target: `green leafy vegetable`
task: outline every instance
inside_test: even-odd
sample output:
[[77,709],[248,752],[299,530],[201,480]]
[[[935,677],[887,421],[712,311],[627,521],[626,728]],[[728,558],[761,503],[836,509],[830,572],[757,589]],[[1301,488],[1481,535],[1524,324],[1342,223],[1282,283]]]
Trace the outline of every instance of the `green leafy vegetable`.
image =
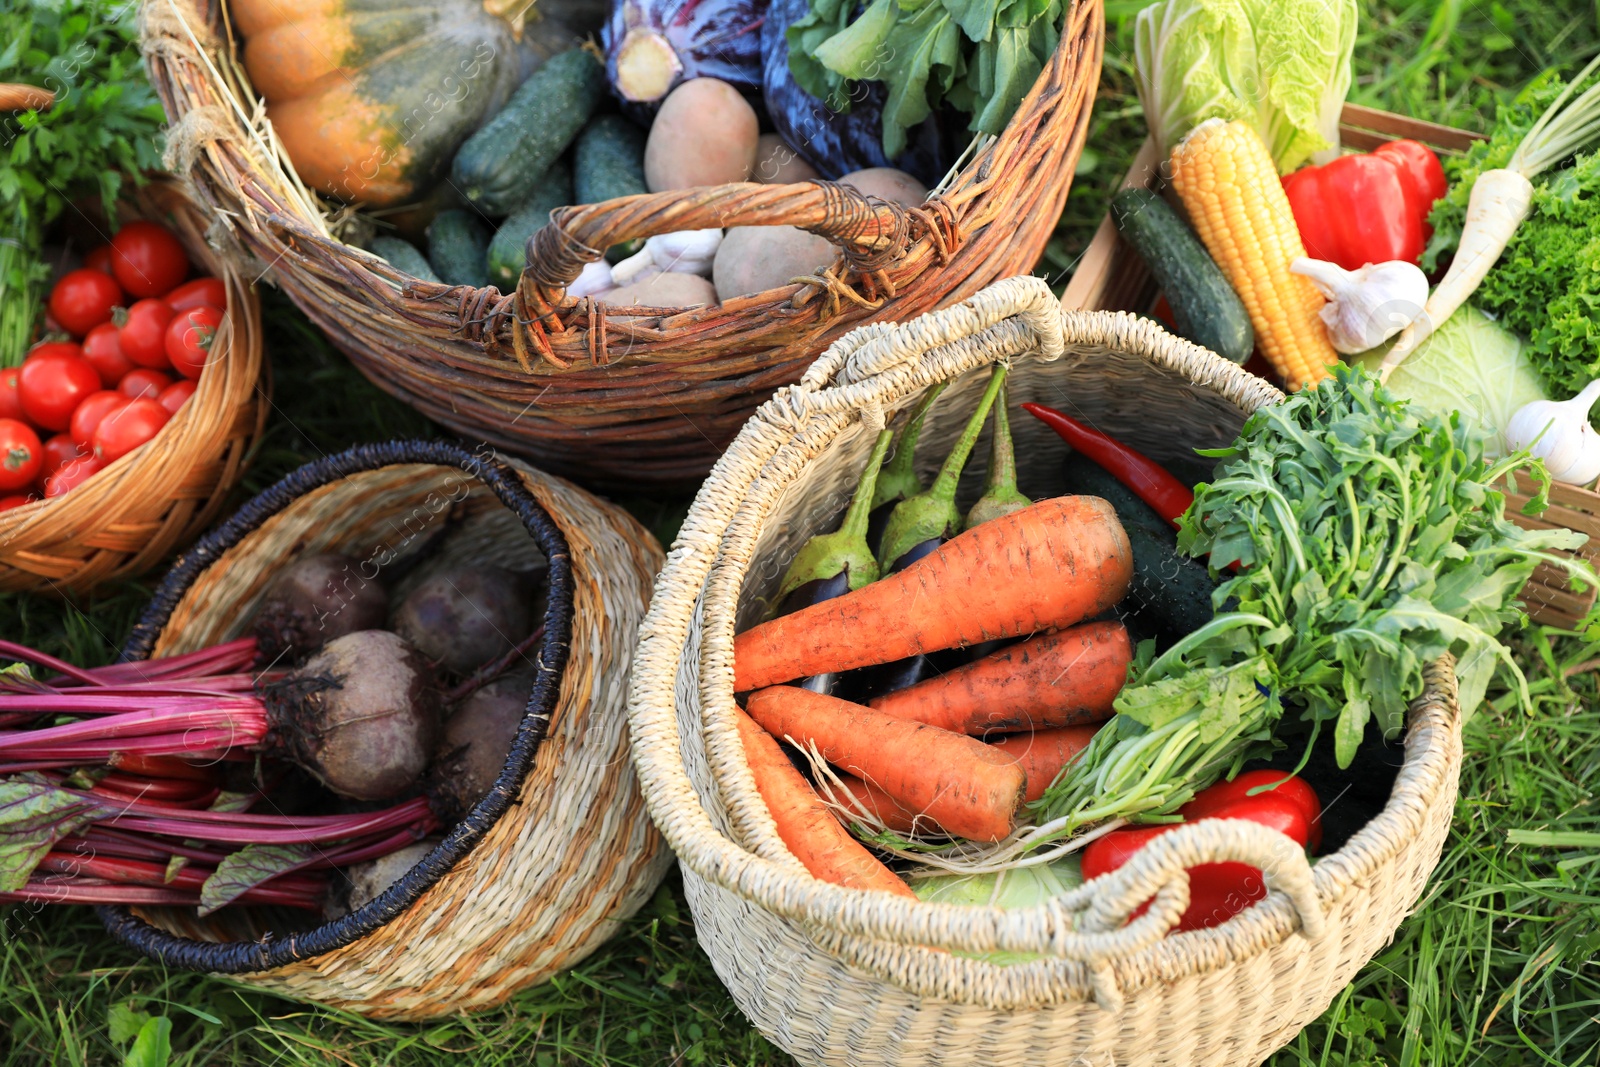
[[849,111],[851,81],[881,81],[889,91],[883,110],[883,147],[891,159],[906,151],[907,132],[945,103],[971,114],[971,130],[999,134],[1044,69],[1059,39],[1062,0],[874,0],[852,21],[856,0],[812,0],[808,14],[788,27],[789,63],[798,85],[836,110]]
[[205,916],[230,903],[250,889],[278,876],[300,868],[318,854],[314,846],[302,844],[278,845],[252,843],[224,857],[203,884],[200,891],[199,914]]
[[[991,906],[1009,909],[1034,907],[1065,894],[1083,884],[1080,856],[1072,854],[1050,863],[1015,867],[994,873],[970,875],[944,874],[913,878],[911,889],[921,901],[970,906]],[[1020,963],[1045,958],[1035,953],[997,951],[977,954],[957,953],[1001,965]]]
[[0,240],[0,365],[20,364],[37,322],[48,269],[40,259],[45,227],[62,212],[73,196],[96,190],[110,210],[126,175],[139,182],[141,172],[160,166],[158,136],[164,115],[143,73],[134,24],[136,5],[102,0],[25,0],[9,4],[0,15],[0,81],[23,82],[52,90],[58,99],[47,112],[0,113],[0,220],[7,239]]
[[[1512,415],[1525,403],[1548,399],[1539,375],[1524,354],[1521,340],[1475,307],[1466,307],[1450,317],[1393,373],[1387,385],[1391,393],[1429,413],[1445,417],[1458,410],[1466,427],[1487,434],[1486,451],[1497,456],[1507,452],[1502,434]],[[1376,372],[1385,350],[1381,348],[1362,356],[1362,365]]]
[[1289,173],[1317,153],[1337,154],[1339,115],[1351,82],[1351,62],[1358,16],[1356,0],[1163,0],[1138,12],[1135,49],[1138,94],[1151,132],[1164,156],[1195,126],[1211,117],[1250,122],[1262,137],[1281,173]]
[[1461,707],[1476,710],[1497,667],[1504,666],[1524,707],[1529,706],[1526,682],[1497,635],[1522,617],[1512,599],[1541,561],[1564,567],[1578,582],[1597,583],[1590,567],[1549,553],[1581,544],[1584,536],[1568,530],[1526,531],[1505,517],[1501,479],[1523,470],[1548,488],[1542,464],[1521,452],[1492,464],[1484,458],[1481,436],[1450,416],[1429,415],[1396,398],[1369,373],[1341,366],[1333,378],[1253,415],[1230,448],[1202,453],[1225,461],[1180,522],[1179,547],[1221,572],[1237,561],[1239,569],[1213,595],[1219,614],[1158,657],[1145,645],[1117,702],[1118,714],[1040,801],[1045,818],[1066,818],[1070,829],[1109,818],[1168,813],[1244,760],[1271,752],[1273,728],[1287,709],[1317,727],[1332,726],[1340,766],[1348,766],[1370,718],[1389,736],[1400,730],[1406,706],[1423,691],[1423,665],[1448,653],[1456,657]]
[[90,799],[55,787],[37,775],[21,774],[0,781],[0,840],[5,844],[0,850],[0,891],[17,891],[23,887],[34,870],[57,842],[102,817],[100,806]]

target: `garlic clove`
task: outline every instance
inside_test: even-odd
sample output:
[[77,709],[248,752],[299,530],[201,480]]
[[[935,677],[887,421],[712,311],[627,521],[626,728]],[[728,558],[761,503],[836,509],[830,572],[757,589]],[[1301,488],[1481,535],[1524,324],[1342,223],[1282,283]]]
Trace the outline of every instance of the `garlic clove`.
[[651,254],[657,267],[665,271],[698,274],[709,278],[714,258],[724,236],[720,227],[655,235],[647,239],[645,247]]
[[616,287],[610,265],[603,259],[585,265],[578,278],[567,287],[566,294],[576,299],[609,291]]
[[1427,278],[1415,264],[1399,261],[1369,264],[1356,271],[1348,271],[1333,263],[1300,256],[1290,265],[1291,272],[1306,276],[1329,301],[1319,312],[1326,326],[1330,343],[1339,353],[1354,354],[1370,350],[1397,334],[1420,316],[1428,297]]
[[645,274],[659,271],[648,245],[637,253],[617,263],[611,267],[612,284],[617,287],[626,286],[642,278]]
[[1536,401],[1525,405],[1512,416],[1504,432],[1508,447],[1513,450],[1527,449],[1532,455],[1543,460],[1552,478],[1567,484],[1582,485],[1600,479],[1600,437],[1589,422],[1589,412],[1600,397],[1600,379],[1590,383],[1577,396],[1565,401]]

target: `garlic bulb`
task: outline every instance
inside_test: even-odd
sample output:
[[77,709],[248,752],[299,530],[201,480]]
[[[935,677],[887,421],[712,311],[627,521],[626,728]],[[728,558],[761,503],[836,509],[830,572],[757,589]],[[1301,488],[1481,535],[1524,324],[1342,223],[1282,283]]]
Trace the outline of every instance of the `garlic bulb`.
[[614,285],[622,287],[644,279],[648,274],[668,271],[710,277],[714,259],[723,237],[723,232],[719,227],[655,235],[647,239],[642,250],[611,267]]
[[1505,430],[1506,443],[1511,450],[1528,449],[1535,456],[1543,460],[1553,479],[1573,485],[1585,485],[1600,478],[1600,438],[1589,422],[1590,409],[1600,397],[1600,380],[1595,380],[1575,397],[1566,401],[1534,401],[1523,406],[1512,416]]
[[607,292],[616,287],[610,266],[605,259],[585,264],[578,278],[567,287],[567,294],[575,299]]
[[1421,314],[1429,294],[1426,276],[1415,264],[1399,261],[1369,264],[1356,271],[1347,271],[1334,263],[1302,257],[1290,264],[1291,271],[1309,278],[1329,301],[1320,311],[1331,345],[1340,353],[1355,354],[1375,348],[1405,328]]

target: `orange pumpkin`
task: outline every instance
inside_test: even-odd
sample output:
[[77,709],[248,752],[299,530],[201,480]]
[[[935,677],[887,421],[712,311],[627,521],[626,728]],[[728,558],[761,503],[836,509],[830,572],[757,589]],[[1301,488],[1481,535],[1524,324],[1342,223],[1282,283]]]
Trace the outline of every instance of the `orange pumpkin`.
[[426,190],[444,171],[457,147],[507,99],[524,70],[510,23],[486,11],[482,0],[430,0],[426,3],[383,0],[231,0],[232,21],[245,40],[244,65],[257,91],[266,100],[269,119],[303,182],[340,199],[380,206],[406,201]]

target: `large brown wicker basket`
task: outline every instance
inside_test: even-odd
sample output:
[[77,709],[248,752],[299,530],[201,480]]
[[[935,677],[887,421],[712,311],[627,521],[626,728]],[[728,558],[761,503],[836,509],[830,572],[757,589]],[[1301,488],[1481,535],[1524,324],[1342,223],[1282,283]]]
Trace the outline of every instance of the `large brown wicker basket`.
[[205,528],[241,476],[266,419],[269,391],[262,351],[261,309],[250,280],[205,241],[209,218],[174,179],[158,177],[131,195],[128,214],[163,222],[177,234],[197,268],[224,280],[229,312],[212,346],[212,359],[191,398],[153,440],[99,472],[70,493],[0,512],[0,590],[82,593],[108,581],[146,572]]
[[[924,205],[906,211],[828,182],[778,186],[739,184],[621,199],[557,212],[515,294],[431,284],[403,275],[376,257],[342,243],[324,209],[293,174],[238,61],[222,0],[145,0],[142,39],[151,77],[174,125],[169,141],[210,208],[267,267],[269,275],[377,384],[472,440],[485,439],[590,483],[631,488],[681,488],[698,482],[755,407],[777,386],[797,380],[816,351],[864,321],[906,318],[969,296],[996,279],[1031,270],[1061,212],[1085,138],[1105,41],[1102,0],[1074,0],[1051,62],[1002,135],[987,139]],[[797,225],[840,244],[842,259],[814,280],[700,309],[649,309],[630,318],[612,317],[592,301],[567,298],[563,287],[610,245],[659,232],[734,225]]]

